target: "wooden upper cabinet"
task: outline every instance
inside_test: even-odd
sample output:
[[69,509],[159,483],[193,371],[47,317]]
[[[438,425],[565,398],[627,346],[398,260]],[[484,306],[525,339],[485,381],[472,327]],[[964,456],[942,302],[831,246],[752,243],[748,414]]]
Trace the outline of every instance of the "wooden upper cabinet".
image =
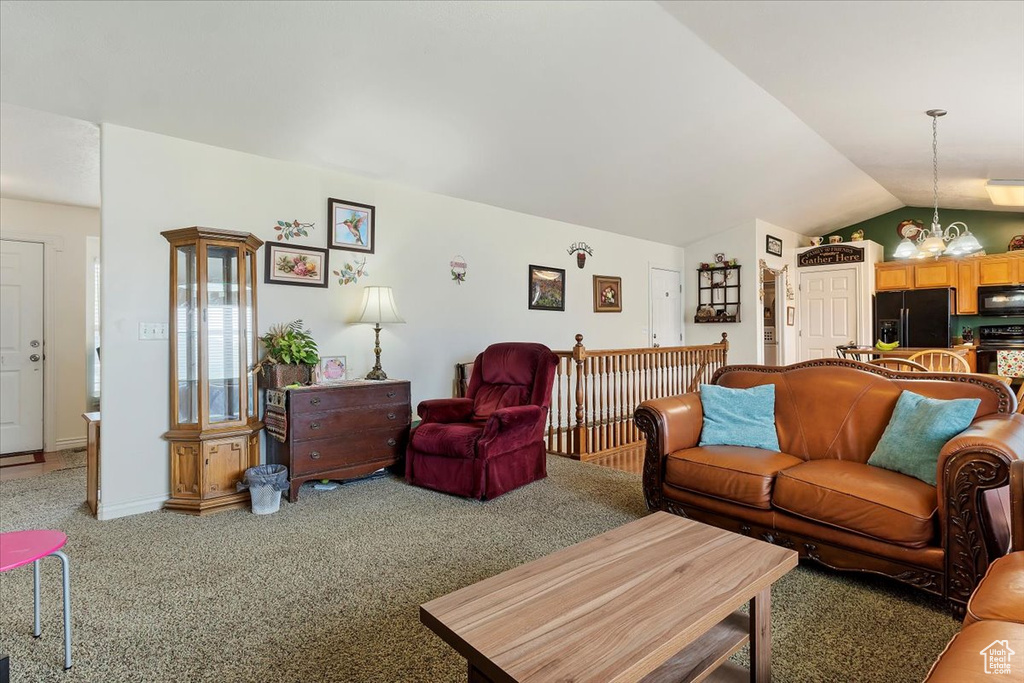
[[978,313],[978,299],[977,295],[978,279],[978,260],[974,259],[969,262],[962,262],[957,264],[958,274],[957,283],[956,312],[960,315],[973,315]]
[[920,289],[929,288],[944,288],[957,286],[957,270],[956,263],[951,261],[934,261],[925,263],[914,264],[914,288]]
[[901,290],[913,288],[913,265],[908,263],[900,262],[893,263],[882,263],[876,264],[876,291],[882,291]]
[[1019,282],[1020,275],[1019,270],[1019,264],[1022,259],[1018,257],[1004,257],[1002,258],[984,258],[978,259],[978,270],[977,285],[982,286],[1015,284]]

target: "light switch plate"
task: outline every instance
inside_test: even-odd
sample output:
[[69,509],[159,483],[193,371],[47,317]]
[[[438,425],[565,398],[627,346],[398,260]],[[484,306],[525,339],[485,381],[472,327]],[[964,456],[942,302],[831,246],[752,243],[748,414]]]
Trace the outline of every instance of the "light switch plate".
[[139,322],[139,340],[168,340],[168,323],[151,323]]

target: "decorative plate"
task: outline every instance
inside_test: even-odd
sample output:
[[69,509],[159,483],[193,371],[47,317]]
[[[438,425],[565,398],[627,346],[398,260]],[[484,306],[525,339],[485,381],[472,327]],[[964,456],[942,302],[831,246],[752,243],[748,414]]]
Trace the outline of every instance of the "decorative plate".
[[909,231],[914,233],[913,235],[905,234],[905,230],[910,227],[915,227],[919,230],[923,230],[924,226],[922,221],[907,219],[909,220],[904,220],[898,223],[896,230],[900,238],[909,238],[914,239],[918,233],[915,231]]
[[1016,235],[1011,238],[1008,245],[1007,250],[1010,251],[1024,250],[1024,235]]

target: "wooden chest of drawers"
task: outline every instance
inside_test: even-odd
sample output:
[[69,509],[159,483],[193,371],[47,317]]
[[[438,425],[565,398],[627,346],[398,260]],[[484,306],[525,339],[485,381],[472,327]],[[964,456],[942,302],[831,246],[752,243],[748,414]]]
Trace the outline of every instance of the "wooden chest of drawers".
[[382,467],[399,465],[403,462],[410,429],[411,409],[410,383],[402,380],[371,381],[355,380],[341,383],[289,389],[285,394],[286,435],[284,443],[268,433],[267,440],[267,463],[287,465],[290,477],[289,501],[296,502],[301,484],[311,480],[353,478],[371,473]]

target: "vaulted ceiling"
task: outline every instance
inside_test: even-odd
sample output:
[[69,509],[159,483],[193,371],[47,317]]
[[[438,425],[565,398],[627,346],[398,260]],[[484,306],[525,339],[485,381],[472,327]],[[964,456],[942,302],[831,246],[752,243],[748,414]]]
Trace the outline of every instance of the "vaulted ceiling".
[[[816,234],[908,204],[925,204],[930,184],[930,124],[922,111],[935,106],[951,110],[939,126],[942,169],[954,189],[942,204],[952,207],[991,208],[982,188],[985,177],[1024,177],[1024,3],[898,3],[412,2],[160,3],[4,2],[0,7],[0,96],[7,105],[0,110],[0,146],[31,123],[35,109],[89,122],[109,122],[282,159],[346,170],[474,201],[679,245],[755,217],[799,231]],[[4,154],[0,192],[9,195],[21,167]]]

